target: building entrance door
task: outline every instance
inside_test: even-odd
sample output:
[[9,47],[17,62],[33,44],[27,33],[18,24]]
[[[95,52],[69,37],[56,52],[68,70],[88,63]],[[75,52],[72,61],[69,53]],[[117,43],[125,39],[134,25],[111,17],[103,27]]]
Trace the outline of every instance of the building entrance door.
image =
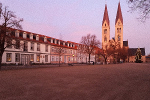
[[21,63],[24,65],[29,65],[29,55],[21,55]]
[[66,56],[64,56],[64,63],[66,63]]

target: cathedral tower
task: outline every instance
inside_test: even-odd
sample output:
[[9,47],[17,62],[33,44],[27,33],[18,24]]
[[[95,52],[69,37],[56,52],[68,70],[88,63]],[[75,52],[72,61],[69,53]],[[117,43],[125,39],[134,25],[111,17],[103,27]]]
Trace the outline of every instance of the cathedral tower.
[[105,49],[107,44],[109,43],[110,37],[110,23],[107,9],[107,5],[105,3],[105,9],[102,23],[102,48]]
[[115,41],[118,42],[118,43],[122,49],[123,45],[123,19],[121,10],[120,1],[118,4],[118,8],[115,22]]

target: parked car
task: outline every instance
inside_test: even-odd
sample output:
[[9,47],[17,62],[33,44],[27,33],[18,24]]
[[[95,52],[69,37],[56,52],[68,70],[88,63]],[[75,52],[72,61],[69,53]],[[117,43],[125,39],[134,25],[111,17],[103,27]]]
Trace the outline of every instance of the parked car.
[[88,60],[88,64],[93,64],[94,66],[94,61],[90,61],[90,63]]

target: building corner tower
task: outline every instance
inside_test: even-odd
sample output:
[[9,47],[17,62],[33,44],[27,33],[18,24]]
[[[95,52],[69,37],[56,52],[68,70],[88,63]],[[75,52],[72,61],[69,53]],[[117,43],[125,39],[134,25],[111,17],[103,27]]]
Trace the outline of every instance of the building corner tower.
[[106,45],[109,43],[110,37],[110,23],[107,9],[107,5],[105,3],[105,9],[102,23],[102,48],[105,49],[106,49]]
[[115,25],[115,42],[117,42],[122,49],[123,45],[123,19],[121,10],[120,1],[118,4],[118,8],[116,16]]

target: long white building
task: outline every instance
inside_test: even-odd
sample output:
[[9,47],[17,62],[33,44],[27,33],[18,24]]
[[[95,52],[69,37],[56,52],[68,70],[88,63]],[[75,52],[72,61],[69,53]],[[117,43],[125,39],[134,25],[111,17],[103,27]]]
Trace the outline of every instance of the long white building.
[[[48,64],[59,63],[59,56],[60,58],[60,62],[63,63],[87,63],[88,61],[88,55],[84,53],[79,52],[78,50],[78,46],[79,44],[74,42],[66,41],[61,40],[47,36],[42,35],[24,31],[20,30],[12,29],[10,34],[11,34],[13,39],[12,42],[12,43],[16,45],[13,45],[8,48],[6,48],[2,58],[2,64],[15,64],[28,65],[32,63],[33,64]],[[91,55],[91,61],[94,61],[95,63],[95,55]],[[61,53],[58,53],[58,52],[61,48],[63,52]],[[5,45],[7,45],[6,43]],[[59,55],[61,54],[61,56]]]

